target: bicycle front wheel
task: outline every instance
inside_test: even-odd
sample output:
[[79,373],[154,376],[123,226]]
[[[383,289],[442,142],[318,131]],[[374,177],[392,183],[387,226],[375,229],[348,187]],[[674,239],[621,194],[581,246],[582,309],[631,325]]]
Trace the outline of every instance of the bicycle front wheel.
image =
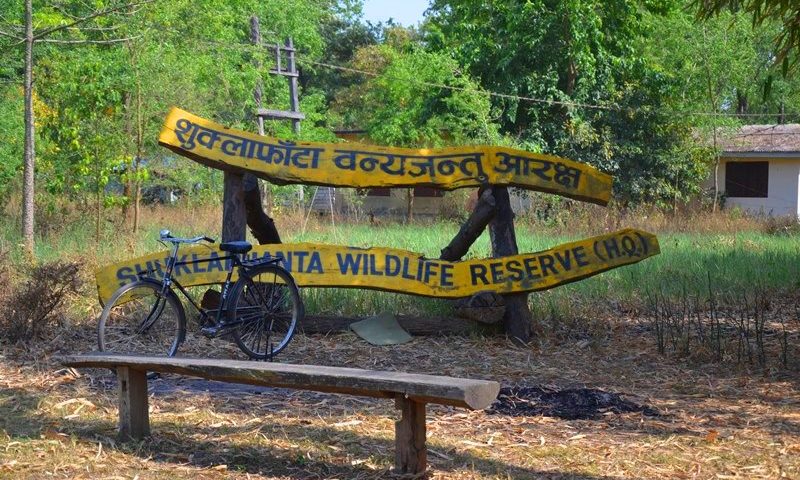
[[240,349],[251,358],[261,360],[270,359],[283,350],[291,340],[297,325],[301,321],[304,314],[304,309],[297,286],[289,273],[284,269],[276,265],[264,265],[252,269],[242,274],[232,290],[228,310],[228,322],[241,322],[240,326],[233,331],[233,337]]
[[101,315],[98,327],[98,345],[100,351],[113,353],[165,356],[174,356],[185,337],[185,314],[182,304],[171,289],[162,295],[162,286],[159,282],[148,280],[140,280],[120,287],[113,295],[106,305]]

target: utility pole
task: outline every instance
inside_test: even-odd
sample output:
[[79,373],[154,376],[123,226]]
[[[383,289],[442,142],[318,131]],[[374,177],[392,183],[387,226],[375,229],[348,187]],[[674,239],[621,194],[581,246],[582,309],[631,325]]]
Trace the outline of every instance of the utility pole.
[[[252,233],[261,244],[282,243],[273,221],[263,209],[261,189],[257,178],[251,174],[238,174],[225,171],[224,178],[222,241],[242,240],[246,237],[247,225],[251,228]],[[300,128],[300,123],[305,117],[299,110],[298,80],[299,74],[296,69],[295,52],[292,39],[288,38],[283,46],[277,45],[273,46],[275,53],[275,66],[269,73],[288,77],[289,83],[291,111],[272,110],[263,108],[263,90],[260,80],[256,85],[253,92],[256,108],[256,116],[259,135],[265,135],[264,119],[292,120],[293,132],[298,135]],[[252,16],[250,20],[250,41],[256,48],[262,44],[258,16]],[[282,60],[282,54],[286,56],[286,69]],[[260,70],[260,62],[256,60],[255,66]],[[299,186],[300,198],[302,200],[302,186]]]
[[[286,39],[284,46],[277,44],[273,47],[275,54],[275,68],[270,70],[270,74],[287,77],[289,86],[290,98],[290,110],[288,111],[266,109],[259,107],[257,111],[257,116],[261,119],[265,118],[281,120],[291,120],[294,133],[298,134],[300,130],[300,121],[305,119],[305,115],[300,112],[299,105],[298,82],[299,74],[296,69],[295,52],[292,37]],[[286,55],[286,69],[283,64],[282,54]]]
[[[260,126],[263,126],[263,122],[265,118],[277,120],[291,120],[294,134],[298,135],[300,131],[300,123],[306,116],[300,112],[298,83],[299,73],[296,67],[295,50],[292,37],[288,37],[285,41],[283,46],[277,44],[270,48],[274,49],[275,61],[275,66],[270,70],[270,74],[287,77],[289,89],[290,111],[264,109],[258,101],[257,115]],[[300,184],[298,187],[298,198],[301,203],[303,200],[303,188]],[[283,58],[286,59],[285,68]]]

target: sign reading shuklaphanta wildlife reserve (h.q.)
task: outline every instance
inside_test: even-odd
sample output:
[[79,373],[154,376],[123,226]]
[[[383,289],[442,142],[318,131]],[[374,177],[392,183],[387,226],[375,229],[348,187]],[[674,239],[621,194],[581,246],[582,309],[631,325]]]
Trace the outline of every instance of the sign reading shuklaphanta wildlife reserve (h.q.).
[[[470,296],[482,291],[501,293],[527,292],[547,289],[578,280],[624,265],[632,264],[659,253],[659,245],[655,235],[635,229],[627,229],[561,245],[544,251],[503,257],[452,262],[426,258],[418,253],[388,248],[363,248],[307,243],[263,245],[254,246],[247,258],[280,257],[299,285],[309,287],[348,287],[373,289],[425,296],[451,298]],[[207,246],[196,246],[181,251],[177,261],[186,263],[175,268],[174,277],[184,286],[223,283],[231,265],[226,253]],[[95,274],[101,303],[107,301],[117,288],[142,276],[161,278],[170,252],[164,251],[106,266]]]
[[588,165],[552,155],[538,154],[511,148],[488,146],[455,147],[436,149],[418,149],[383,147],[348,142],[335,144],[285,141],[228,128],[174,107],[168,114],[159,137],[159,143],[181,155],[215,168],[253,174],[277,183],[296,183],[337,187],[401,187],[428,186],[444,189],[493,185],[505,185],[555,194],[603,205],[607,204],[611,195],[612,177]]

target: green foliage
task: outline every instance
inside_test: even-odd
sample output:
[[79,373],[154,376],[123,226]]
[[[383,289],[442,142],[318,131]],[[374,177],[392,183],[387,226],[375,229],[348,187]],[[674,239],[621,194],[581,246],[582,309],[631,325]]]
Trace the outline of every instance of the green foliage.
[[726,12],[744,12],[751,16],[753,26],[758,26],[767,23],[776,23],[781,25],[774,38],[775,63],[781,66],[784,76],[791,69],[795,67],[800,56],[800,3],[783,0],[693,0],[693,4],[697,9],[697,17],[706,20]]
[[[705,106],[705,111],[735,114],[764,114],[764,117],[747,118],[742,120],[775,122],[782,106],[798,105],[798,85],[796,79],[782,77],[773,65],[774,56],[771,43],[779,28],[776,24],[766,23],[755,29],[745,14],[724,12],[699,24],[686,10],[678,10],[666,17],[651,18],[652,35],[641,42],[640,46],[659,73],[669,78],[675,87],[674,108],[679,111],[697,111],[698,106]],[[691,120],[695,126],[720,126],[718,118],[697,116]]]
[[[382,40],[384,27],[382,23],[374,24],[362,21],[361,2],[354,0],[348,0],[337,3],[332,14],[324,18],[320,26],[320,33],[324,42],[324,48],[320,61],[327,64],[338,65],[345,65],[351,62],[356,51],[361,48],[378,44]],[[333,102],[338,92],[360,82],[360,76],[353,73],[306,63],[303,66],[303,75],[300,79],[303,88],[312,88],[321,92],[325,95],[327,102]]]
[[488,143],[497,137],[496,127],[490,119],[490,104],[488,98],[470,78],[459,71],[459,66],[453,59],[443,53],[424,51],[414,31],[399,27],[394,27],[387,32],[387,44],[363,47],[356,52],[353,64],[355,68],[376,73],[377,75],[344,90],[335,107],[345,120],[346,124],[367,129],[371,141],[381,144],[405,146],[440,146],[444,144],[473,143]]
[[[672,79],[660,73],[637,49],[637,42],[648,34],[651,16],[668,13],[671,2],[642,2],[629,0],[587,1],[476,2],[436,0],[432,6],[426,37],[432,49],[452,52],[477,77],[484,88],[511,96],[493,99],[493,103],[500,111],[501,132],[541,147],[544,151],[587,162],[615,175],[616,195],[623,201],[663,201],[684,198],[697,190],[705,159],[696,152],[686,155],[692,140],[690,122],[668,114],[676,85]],[[537,98],[533,101],[513,97]]]
[[0,199],[4,199],[9,192],[22,169],[23,145],[23,98],[21,86],[17,85],[0,83]]
[[[221,176],[185,159],[176,160],[174,155],[156,144],[165,113],[174,104],[232,126],[255,130],[253,88],[263,76],[263,97],[268,108],[288,108],[289,97],[285,79],[266,74],[275,59],[267,49],[250,45],[250,17],[257,14],[265,44],[274,44],[292,36],[303,56],[318,58],[324,46],[319,23],[331,16],[335,3],[329,0],[279,0],[230,2],[218,0],[155,2],[128,8],[124,0],[104,0],[87,4],[80,2],[34,2],[34,21],[37,31],[66,25],[95,11],[122,6],[126,7],[50,35],[35,45],[34,60],[37,130],[37,163],[36,180],[39,191],[80,201],[101,196],[105,205],[125,205],[130,202],[134,185],[142,183],[145,190],[167,189],[204,199],[221,192]],[[0,114],[11,113],[0,118],[0,137],[12,137],[0,146],[0,181],[21,171],[21,105],[9,83],[0,83]],[[315,140],[332,140],[326,121],[324,95],[312,94],[301,97],[301,106],[308,119],[300,137]],[[0,35],[0,50],[8,51],[14,62],[0,67],[0,82],[21,80],[20,45],[13,38]],[[21,35],[22,1],[0,0],[0,31]],[[271,133],[286,137],[293,136],[288,124],[270,125]],[[0,189],[6,189],[9,182],[1,181]]]

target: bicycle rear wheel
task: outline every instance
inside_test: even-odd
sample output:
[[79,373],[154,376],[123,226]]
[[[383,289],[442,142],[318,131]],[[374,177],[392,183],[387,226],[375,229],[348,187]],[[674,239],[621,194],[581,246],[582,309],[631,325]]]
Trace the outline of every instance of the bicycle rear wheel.
[[263,265],[243,273],[233,288],[228,306],[228,322],[242,322],[240,326],[233,331],[233,337],[240,349],[253,359],[263,360],[272,358],[284,349],[291,340],[297,325],[304,317],[304,309],[297,286],[289,273],[284,269],[276,265]]
[[161,294],[162,286],[158,281],[141,280],[123,286],[114,293],[102,312],[98,326],[98,346],[100,351],[114,353],[165,356],[174,356],[185,337],[186,322],[184,309],[179,299],[171,290],[165,294]]

